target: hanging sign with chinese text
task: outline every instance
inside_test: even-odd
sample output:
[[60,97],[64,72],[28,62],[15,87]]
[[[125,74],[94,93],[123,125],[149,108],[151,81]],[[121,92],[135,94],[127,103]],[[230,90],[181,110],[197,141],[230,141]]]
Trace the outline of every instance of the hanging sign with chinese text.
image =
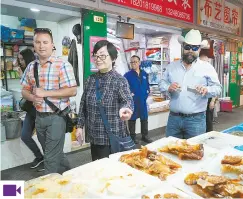
[[236,82],[237,78],[237,56],[238,56],[236,52],[231,52],[230,63],[230,79],[229,77],[230,81],[230,84],[236,84],[237,80]]
[[194,14],[193,8],[194,4],[194,0],[102,0],[106,3],[110,3],[125,7],[134,9],[150,13],[168,17],[184,21],[193,23],[193,12]]
[[241,33],[241,8],[231,3],[227,2],[224,0],[199,0],[198,9],[198,24],[204,26],[220,30],[231,33],[236,35],[240,35]]

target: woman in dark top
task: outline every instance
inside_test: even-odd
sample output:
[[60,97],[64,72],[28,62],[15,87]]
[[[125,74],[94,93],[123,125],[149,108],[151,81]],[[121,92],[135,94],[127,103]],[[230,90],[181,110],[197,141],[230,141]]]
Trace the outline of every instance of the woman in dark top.
[[[32,139],[33,131],[35,127],[36,111],[34,107],[34,105],[32,109],[30,112],[27,112],[24,120],[21,134],[21,138],[22,140],[26,145],[33,153],[35,155],[35,159],[34,160],[31,164],[30,168],[32,169],[37,168],[42,162],[43,164],[43,156],[35,141]],[[35,60],[35,57],[33,52],[29,49],[24,49],[26,50],[22,50],[18,55],[17,60],[17,70],[19,74],[19,76],[22,76],[25,70],[29,63]],[[42,171],[43,169],[39,170],[37,171]]]
[[113,68],[118,53],[114,45],[106,40],[103,40],[96,43],[94,47],[93,56],[96,68],[98,69],[98,73],[92,75],[87,79],[81,101],[76,136],[81,142],[84,141],[83,128],[85,125],[85,141],[91,143],[91,153],[93,161],[99,159],[110,156],[110,146],[109,139],[102,120],[96,100],[96,91],[95,80],[99,78],[99,85],[102,95],[101,103],[104,107],[112,133],[123,138],[129,134],[125,120],[129,120],[133,112],[133,102],[128,83],[124,77],[116,72]]

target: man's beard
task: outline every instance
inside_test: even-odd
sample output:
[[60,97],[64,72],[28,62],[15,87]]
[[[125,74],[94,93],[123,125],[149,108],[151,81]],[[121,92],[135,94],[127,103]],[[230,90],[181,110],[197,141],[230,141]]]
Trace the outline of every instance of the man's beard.
[[186,64],[190,64],[194,62],[194,61],[199,57],[193,54],[189,53],[187,54],[183,54],[183,60]]

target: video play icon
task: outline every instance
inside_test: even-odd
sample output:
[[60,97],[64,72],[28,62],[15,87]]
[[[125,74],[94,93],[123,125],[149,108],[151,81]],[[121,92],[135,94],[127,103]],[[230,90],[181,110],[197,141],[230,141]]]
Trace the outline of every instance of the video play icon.
[[7,184],[9,185],[3,185],[3,196],[16,196],[18,192],[21,196],[21,186],[17,187],[16,185],[11,185]]

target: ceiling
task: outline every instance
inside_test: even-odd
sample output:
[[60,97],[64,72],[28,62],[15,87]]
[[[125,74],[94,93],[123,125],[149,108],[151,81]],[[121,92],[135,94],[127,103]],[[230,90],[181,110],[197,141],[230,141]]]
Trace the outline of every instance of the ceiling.
[[239,7],[243,8],[243,0],[226,0],[229,2],[239,6]]
[[[35,19],[55,22],[59,22],[67,19],[73,17],[80,17],[81,15],[80,8],[64,5],[49,2],[45,0],[2,0],[1,5],[1,14],[6,15],[20,17],[34,18]],[[154,23],[146,22],[136,19],[130,19],[129,22],[135,24],[135,33],[148,35],[153,36],[162,36],[165,34],[171,33],[180,34],[181,29],[169,26],[166,26]],[[107,14],[107,24],[108,28],[115,30],[116,28],[116,21],[118,20],[118,16],[113,14]],[[36,8],[40,10],[40,12],[32,12],[29,8]],[[122,18],[122,21],[128,20],[126,18]]]
[[[52,3],[46,2],[44,2],[45,4],[40,5],[41,1],[36,4],[35,5],[35,0],[32,0],[31,3],[26,1],[12,0],[2,0],[1,7],[1,13],[2,15],[6,15],[18,17],[22,17],[31,18],[39,20],[43,20],[47,21],[58,22],[68,19],[72,17],[80,17],[81,15],[79,9],[67,6],[60,5],[56,5]],[[35,8],[40,10],[40,12],[33,12],[29,9],[31,8]]]

